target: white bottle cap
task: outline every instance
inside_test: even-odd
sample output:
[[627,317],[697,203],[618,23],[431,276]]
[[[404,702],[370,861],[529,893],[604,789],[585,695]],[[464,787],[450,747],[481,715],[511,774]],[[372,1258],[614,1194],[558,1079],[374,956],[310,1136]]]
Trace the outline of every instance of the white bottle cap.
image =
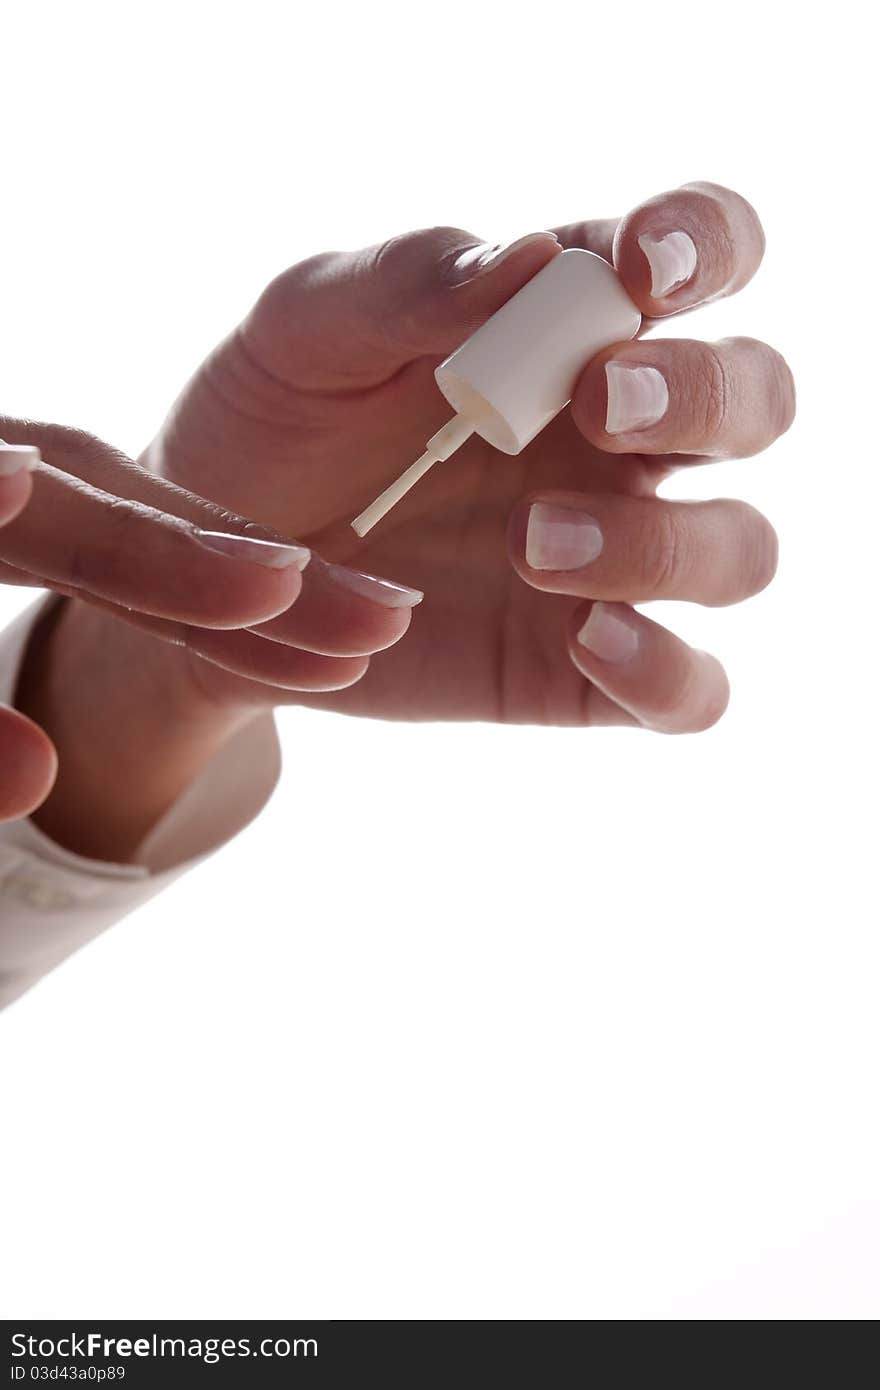
[[474,432],[500,451],[514,456],[524,449],[570,400],[579,374],[598,350],[635,337],[642,319],[611,265],[596,254],[573,248],[557,255],[436,369],[435,378],[441,391],[457,413],[428,443],[427,451],[352,524],[359,536],[365,534],[435,462],[445,459]]
[[570,400],[577,379],[590,359],[604,347],[636,336],[642,318],[627,294],[614,270],[603,258],[582,249],[570,249],[556,256],[435,370],[435,378],[442,393],[457,412],[473,423],[475,432],[499,450],[510,455],[518,454]]

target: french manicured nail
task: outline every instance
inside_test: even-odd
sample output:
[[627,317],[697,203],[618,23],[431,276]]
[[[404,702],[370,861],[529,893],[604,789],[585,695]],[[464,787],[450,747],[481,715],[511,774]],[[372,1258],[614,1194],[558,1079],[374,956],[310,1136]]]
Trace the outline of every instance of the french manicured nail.
[[697,266],[697,249],[691,237],[683,231],[672,231],[661,237],[657,238],[644,234],[638,238],[639,244],[649,264],[652,278],[651,295],[655,298],[662,298],[684,285],[692,276]]
[[608,362],[605,369],[607,389],[606,433],[616,434],[640,430],[657,423],[667,411],[669,396],[666,382],[660,371],[653,367],[641,365],[626,365],[615,362]]
[[276,543],[255,538],[194,528],[195,537],[205,548],[229,557],[260,564],[271,569],[284,569],[294,566],[302,572],[311,558],[311,551],[302,545]]
[[600,659],[610,663],[623,663],[633,658],[638,650],[639,638],[636,629],[615,613],[605,603],[595,602],[587,619],[577,634],[578,643]]
[[452,272],[452,277],[455,283],[464,283],[495,269],[512,255],[527,246],[536,245],[559,246],[558,238],[552,232],[538,232],[524,236],[505,246],[483,244],[468,248],[456,258]]
[[0,441],[0,477],[8,477],[23,471],[32,471],[41,460],[40,450],[36,446],[8,444]]
[[575,508],[540,502],[532,504],[529,512],[526,535],[525,558],[530,568],[538,570],[561,571],[578,569],[596,559],[603,547],[602,532],[594,518]]
[[325,570],[334,583],[347,590],[370,601],[391,609],[412,608],[422,601],[424,596],[423,592],[373,575],[328,563]]

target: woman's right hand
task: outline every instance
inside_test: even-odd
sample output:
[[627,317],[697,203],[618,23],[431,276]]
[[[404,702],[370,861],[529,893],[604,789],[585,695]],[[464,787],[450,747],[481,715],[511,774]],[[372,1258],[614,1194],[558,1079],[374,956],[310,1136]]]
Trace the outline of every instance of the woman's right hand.
[[[206,703],[200,690],[190,700],[185,687],[198,682],[190,651],[231,673],[265,681],[268,687],[311,692],[343,689],[365,674],[371,654],[392,644],[405,632],[420,594],[315,559],[308,609],[308,632],[291,611],[302,590],[302,572],[312,559],[310,550],[159,478],[92,437],[73,430],[0,418],[0,435],[16,443],[0,447],[0,582],[43,587],[109,612],[183,650],[174,666],[176,684],[174,708],[188,725],[188,742],[195,744]],[[0,819],[26,815],[46,798],[55,778],[55,750],[47,735],[24,715],[4,708],[0,716]],[[59,702],[73,708],[87,696],[88,671],[81,666],[56,694],[51,715],[34,691],[25,689],[23,703],[58,740]],[[172,707],[167,689],[118,651],[93,648],[90,661],[128,668],[114,673],[128,688],[143,687],[143,701]],[[135,723],[123,731],[129,742],[150,737]],[[92,750],[92,759],[109,756],[110,729],[103,748]],[[224,721],[234,720],[235,711],[222,710]],[[72,753],[62,740],[62,761]],[[74,729],[71,751],[79,755]]]

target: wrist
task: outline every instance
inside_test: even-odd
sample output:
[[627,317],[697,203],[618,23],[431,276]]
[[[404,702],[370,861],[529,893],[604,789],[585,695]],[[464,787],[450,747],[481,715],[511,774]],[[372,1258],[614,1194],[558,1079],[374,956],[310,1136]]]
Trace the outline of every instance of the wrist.
[[51,606],[34,630],[21,668],[16,705],[44,728],[59,750],[59,775],[54,789],[32,820],[57,843],[86,857],[123,862],[132,859],[148,833],[247,716],[247,712],[208,697],[196,673],[198,658],[77,599],[65,599]]

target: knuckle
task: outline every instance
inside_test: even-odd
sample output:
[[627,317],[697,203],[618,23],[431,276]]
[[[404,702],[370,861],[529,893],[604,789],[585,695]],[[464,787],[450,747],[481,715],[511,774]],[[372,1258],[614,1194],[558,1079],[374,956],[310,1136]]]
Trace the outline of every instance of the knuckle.
[[66,426],[53,424],[39,427],[39,436],[34,439],[39,445],[46,462],[84,482],[100,486],[104,484],[109,470],[120,464],[131,464],[125,455],[102,440],[86,431]]
[[362,268],[367,275],[387,275],[390,285],[394,284],[396,275],[409,252],[415,232],[394,235],[362,251]]
[[5,437],[14,437],[17,442],[31,443],[38,447],[47,462],[68,471],[76,472],[75,463],[89,453],[99,449],[107,451],[108,447],[87,432],[73,427],[47,422],[16,421],[12,422],[4,418],[0,423],[3,427],[0,433]]
[[128,562],[129,548],[128,535],[134,529],[141,514],[138,504],[116,497],[109,497],[102,506],[100,535],[77,541],[70,551],[70,581],[78,587],[105,584],[124,572]]
[[694,358],[693,366],[694,376],[691,392],[695,420],[704,442],[704,452],[711,452],[713,446],[720,447],[728,418],[731,393],[729,370],[724,354],[715,345],[707,343],[698,345]]
[[383,289],[391,297],[406,302],[414,288],[442,287],[446,282],[451,263],[464,247],[478,240],[471,233],[452,226],[440,225],[399,234],[367,250],[365,268],[369,274],[381,276]]
[[359,269],[363,275],[381,285],[381,294],[374,309],[377,316],[376,327],[396,351],[417,352],[423,347],[425,315],[432,310],[440,317],[450,308],[445,298],[451,266],[462,249],[476,240],[470,233],[451,226],[434,226],[397,235],[365,251]]
[[331,252],[318,253],[283,270],[272,279],[261,292],[247,322],[273,329],[280,323],[286,323],[293,312],[302,307],[302,296],[325,287],[339,271],[340,264],[349,259],[349,253]]
[[647,595],[664,595],[676,592],[691,567],[691,547],[686,529],[682,524],[677,513],[672,507],[661,504],[646,523],[641,536],[637,538],[638,567],[641,592]]
[[372,249],[376,264],[394,271],[414,261],[421,265],[440,258],[451,250],[457,250],[463,243],[474,239],[471,234],[461,228],[445,225],[437,225],[408,231],[387,239]]
[[46,447],[71,460],[87,455],[100,447],[98,439],[81,429],[60,425],[48,425],[45,430]]

